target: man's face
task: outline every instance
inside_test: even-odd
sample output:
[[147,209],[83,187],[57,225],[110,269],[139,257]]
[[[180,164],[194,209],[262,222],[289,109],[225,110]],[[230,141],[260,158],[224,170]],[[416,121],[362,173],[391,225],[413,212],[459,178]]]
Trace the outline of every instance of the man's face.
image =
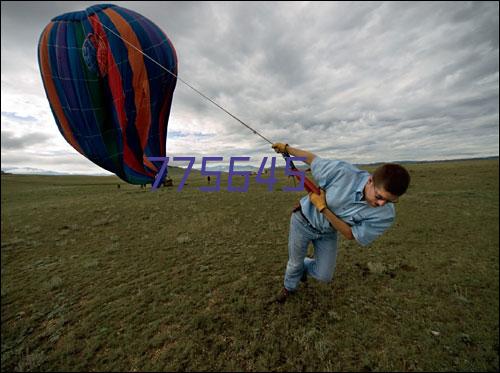
[[376,187],[371,176],[370,176],[367,183],[365,187],[365,199],[371,207],[377,207],[384,206],[387,202],[394,203],[398,203],[398,196],[392,194],[388,192],[382,187]]

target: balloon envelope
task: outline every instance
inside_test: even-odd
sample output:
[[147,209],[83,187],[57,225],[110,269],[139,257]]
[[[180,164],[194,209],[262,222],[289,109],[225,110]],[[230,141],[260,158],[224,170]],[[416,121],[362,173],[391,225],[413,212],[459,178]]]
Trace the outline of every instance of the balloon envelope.
[[62,135],[75,149],[96,164],[132,184],[152,183],[161,166],[161,162],[151,162],[147,157],[164,157],[166,153],[167,126],[177,74],[177,57],[173,45],[160,28],[143,16],[130,10],[109,4],[91,6],[84,11],[67,13],[53,18],[43,31],[38,44],[38,60],[44,86],[55,120]]

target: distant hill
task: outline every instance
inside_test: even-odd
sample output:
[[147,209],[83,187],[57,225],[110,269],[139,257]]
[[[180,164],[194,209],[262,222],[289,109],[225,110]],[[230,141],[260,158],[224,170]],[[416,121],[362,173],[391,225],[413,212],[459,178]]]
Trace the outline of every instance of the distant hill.
[[365,166],[381,164],[387,163],[410,164],[416,164],[433,163],[454,162],[465,161],[488,160],[498,160],[500,156],[490,156],[488,157],[466,158],[451,159],[445,160],[421,160],[413,161],[409,160],[405,161],[389,161],[383,162],[363,163],[359,163],[355,165]]
[[27,167],[10,167],[8,168],[2,168],[2,173],[7,174],[14,174],[35,175],[72,175],[71,173],[63,172],[58,172],[54,171],[35,168]]
[[[90,173],[86,174],[82,173],[77,173],[61,172],[41,169],[28,167],[7,167],[1,169],[2,174],[13,174],[36,175],[51,175],[53,176],[68,175],[99,176],[111,176],[111,173]],[[434,163],[451,162],[477,160],[498,160],[500,156],[492,156],[488,157],[466,158],[443,160],[424,160],[410,161],[412,160],[402,161],[374,162],[370,163],[357,163],[356,166],[367,166],[388,163],[410,164],[427,163]],[[235,169],[238,171],[243,171],[258,172],[259,167],[248,165],[236,165]],[[209,166],[205,169],[208,171],[214,171],[229,172],[229,162],[227,165]],[[180,171],[184,172],[185,167],[169,166],[168,166],[169,174],[171,174]],[[304,170],[308,168],[307,164],[300,163],[295,164],[299,169]],[[199,166],[194,166],[193,171],[200,171]],[[285,168],[282,166],[276,166],[277,168]],[[267,164],[265,168],[270,168]]]

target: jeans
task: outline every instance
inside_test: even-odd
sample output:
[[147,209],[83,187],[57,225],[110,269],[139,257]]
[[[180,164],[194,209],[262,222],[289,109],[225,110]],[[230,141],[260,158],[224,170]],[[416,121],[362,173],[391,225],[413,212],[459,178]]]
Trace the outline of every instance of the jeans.
[[[284,283],[284,287],[289,291],[295,291],[304,272],[309,276],[323,282],[328,282],[332,280],[336,264],[337,244],[337,232],[322,233],[309,224],[298,210],[291,215],[288,247],[289,253],[289,258],[286,269]],[[314,249],[314,259],[306,258],[308,243],[312,242]]]

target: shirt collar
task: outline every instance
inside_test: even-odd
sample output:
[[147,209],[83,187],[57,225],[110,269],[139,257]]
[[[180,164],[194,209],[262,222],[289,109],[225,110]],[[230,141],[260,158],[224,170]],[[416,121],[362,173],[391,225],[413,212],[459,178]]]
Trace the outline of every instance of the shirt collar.
[[355,189],[356,193],[356,201],[360,202],[363,197],[363,194],[364,188],[367,182],[370,175],[367,171],[366,173],[362,173],[360,176],[360,180],[358,184]]

